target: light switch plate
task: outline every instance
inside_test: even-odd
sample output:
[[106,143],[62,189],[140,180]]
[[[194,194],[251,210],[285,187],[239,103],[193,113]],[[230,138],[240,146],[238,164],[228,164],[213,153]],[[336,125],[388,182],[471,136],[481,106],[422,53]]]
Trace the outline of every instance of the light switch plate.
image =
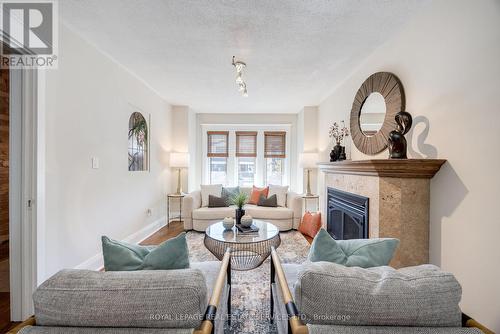
[[99,167],[99,159],[96,157],[92,157],[92,168],[94,169],[98,169]]

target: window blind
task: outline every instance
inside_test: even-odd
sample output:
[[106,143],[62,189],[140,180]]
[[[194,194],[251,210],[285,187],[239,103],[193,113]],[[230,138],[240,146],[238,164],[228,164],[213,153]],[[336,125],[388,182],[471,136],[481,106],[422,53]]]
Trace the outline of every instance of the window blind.
[[257,157],[257,132],[245,131],[236,131],[236,157]]
[[207,143],[208,141],[207,157],[228,157],[228,137],[229,131],[208,131],[207,133],[208,139]]
[[286,158],[286,132],[264,132],[265,145],[264,152],[264,158]]

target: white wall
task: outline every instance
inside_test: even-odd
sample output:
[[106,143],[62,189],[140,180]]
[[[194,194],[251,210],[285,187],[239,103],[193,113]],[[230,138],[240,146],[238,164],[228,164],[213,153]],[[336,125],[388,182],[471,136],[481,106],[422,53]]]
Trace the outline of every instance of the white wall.
[[[414,117],[414,129],[407,137],[411,146],[409,156],[413,158],[422,157],[448,159],[447,163],[431,182],[431,262],[456,275],[463,288],[462,310],[494,331],[500,331],[500,265],[500,221],[496,215],[500,196],[500,157],[498,148],[500,143],[500,108],[497,102],[500,95],[500,2],[493,0],[468,1],[464,0],[440,0],[433,3],[394,38],[383,45],[366,59],[320,106],[318,125],[320,135],[319,144],[323,159],[327,160],[331,144],[328,139],[328,126],[335,121],[348,120],[352,102],[358,88],[369,75],[378,71],[388,71],[397,75],[404,85],[407,99],[407,109]],[[353,147],[352,159],[362,159],[373,158],[362,154]],[[387,158],[386,150],[376,158]]]
[[[318,152],[318,114],[319,110],[317,106],[306,106],[297,114],[297,149],[298,155],[305,152],[310,153],[314,153]],[[304,169],[300,168],[300,163],[298,160],[296,167],[298,171],[297,174],[297,184],[302,187],[297,191],[304,193],[306,192],[307,184],[307,178]],[[318,169],[312,169],[310,173],[311,190],[313,194],[318,194],[317,183]]]
[[[46,229],[44,237],[46,241],[45,276],[49,276],[61,268],[74,267],[100,252],[100,235],[106,235],[120,240],[133,234],[156,221],[164,223],[165,209],[165,195],[170,186],[170,171],[166,166],[166,152],[170,150],[171,118],[171,106],[130,73],[82,39],[65,26],[61,24],[59,69],[46,72]],[[128,123],[130,114],[137,110],[151,117],[150,140],[151,164],[149,172],[129,172],[127,167]],[[99,157],[100,169],[91,169],[91,157]],[[152,208],[152,216],[146,214],[148,208]]]
[[[172,106],[172,152],[187,152],[191,154],[195,153],[190,150],[189,143],[189,121],[190,109],[186,106]],[[188,192],[188,184],[189,168],[187,169],[182,169],[181,172],[182,192]],[[176,169],[172,170],[170,193],[176,192],[177,187],[178,173]]]

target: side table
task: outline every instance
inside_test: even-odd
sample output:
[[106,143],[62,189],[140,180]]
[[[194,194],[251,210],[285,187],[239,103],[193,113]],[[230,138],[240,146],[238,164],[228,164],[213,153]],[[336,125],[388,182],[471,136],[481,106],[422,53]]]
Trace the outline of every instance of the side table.
[[[178,221],[182,221],[182,201],[185,196],[185,194],[180,193],[182,194],[167,194],[167,225],[169,225],[171,220],[178,219],[180,220]],[[170,217],[170,214],[171,202],[173,200],[178,200],[179,210],[178,216]]]
[[312,200],[316,202],[316,204],[315,211],[313,212],[319,211],[319,195],[302,195],[302,197],[304,200],[304,210],[303,214],[308,211],[310,211],[311,210],[307,210],[307,207],[308,201]]

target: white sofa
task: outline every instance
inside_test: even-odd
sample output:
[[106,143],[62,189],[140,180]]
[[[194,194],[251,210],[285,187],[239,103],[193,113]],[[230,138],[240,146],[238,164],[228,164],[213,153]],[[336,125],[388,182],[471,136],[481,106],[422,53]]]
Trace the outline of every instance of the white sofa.
[[[226,217],[235,217],[235,206],[214,208],[202,207],[201,191],[197,190],[188,194],[183,198],[182,207],[182,218],[184,222],[184,230],[192,230],[204,232],[208,226],[221,220]],[[277,226],[280,231],[287,231],[293,229],[297,229],[302,215],[302,197],[294,192],[287,192],[286,207],[263,207],[249,204],[245,205],[244,210],[255,219],[259,219],[267,221]],[[250,194],[251,188],[240,187],[240,191]]]

